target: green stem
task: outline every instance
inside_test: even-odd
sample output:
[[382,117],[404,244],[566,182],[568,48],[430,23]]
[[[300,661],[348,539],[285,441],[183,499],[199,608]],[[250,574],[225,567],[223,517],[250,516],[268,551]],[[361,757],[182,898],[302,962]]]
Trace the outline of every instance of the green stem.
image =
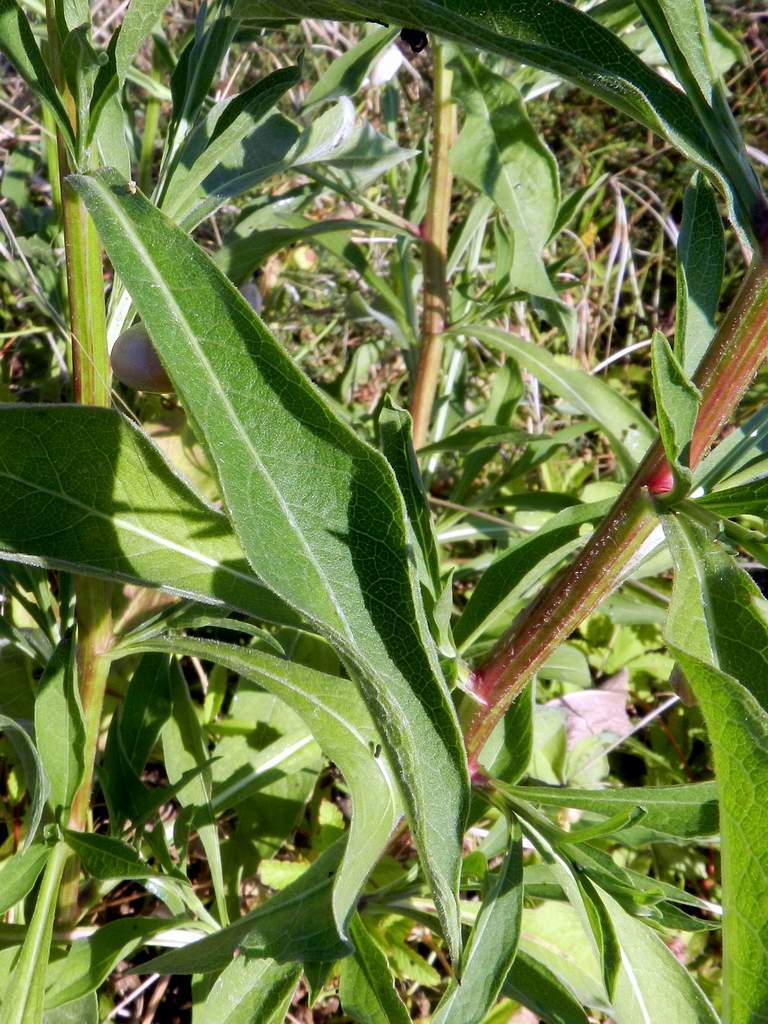
[[[102,252],[96,229],[82,202],[66,181],[70,170],[69,156],[60,131],[57,135],[59,173],[70,320],[72,364],[75,402],[107,407],[111,404],[109,355],[107,345]],[[84,777],[74,798],[70,814],[70,828],[85,830],[109,664],[106,654],[112,644],[111,586],[100,579],[77,578],[75,585],[76,601],[78,682],[86,729]],[[51,72],[62,94],[74,128],[77,124],[74,102],[62,74],[58,28],[54,0],[47,0],[46,5]],[[67,863],[60,895],[60,910],[65,921],[77,919],[79,864],[72,855]]]
[[423,266],[423,306],[420,353],[415,378],[411,403],[414,445],[417,450],[427,442],[432,409],[437,391],[442,355],[442,334],[446,326],[448,302],[446,271],[452,184],[449,156],[456,134],[456,107],[451,101],[452,72],[445,66],[444,48],[438,42],[434,49],[434,104],[431,172],[427,210],[422,236]]
[[42,1019],[45,990],[45,970],[40,967],[48,962],[60,881],[70,852],[64,843],[58,843],[51,851],[38,893],[32,918],[27,928],[21,951],[8,988],[3,994],[3,1002],[0,1024],[24,1024]]
[[[477,771],[477,758],[490,734],[529,678],[550,654],[618,584],[657,522],[650,493],[659,474],[663,474],[667,463],[659,440],[651,448],[604,521],[597,528],[573,563],[549,584],[518,617],[473,676],[472,689],[476,700],[466,699],[461,712],[471,769]],[[691,468],[695,468],[739,402],[768,351],[768,256],[756,257],[735,300],[719,328],[694,378],[702,393],[702,404],[691,444]]]

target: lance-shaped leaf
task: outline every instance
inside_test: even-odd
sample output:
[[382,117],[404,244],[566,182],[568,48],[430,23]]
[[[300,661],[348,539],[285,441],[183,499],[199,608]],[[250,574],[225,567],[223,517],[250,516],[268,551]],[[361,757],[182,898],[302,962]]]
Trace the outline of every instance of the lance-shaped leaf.
[[210,507],[184,482],[149,438],[115,411],[77,406],[0,406],[0,475],[4,499],[0,522],[0,558],[126,580],[215,604],[225,604],[267,621],[296,626],[301,619],[254,577],[227,518]]
[[452,329],[452,333],[467,335],[509,355],[538,379],[544,387],[576,407],[591,420],[596,420],[611,442],[617,456],[626,468],[630,469],[641,460],[656,436],[653,425],[634,405],[604,382],[573,366],[565,365],[540,346],[497,328],[472,324]]
[[458,894],[462,838],[468,800],[466,759],[455,713],[427,627],[409,547],[404,503],[388,462],[343,424],[230,282],[190,238],[110,170],[70,179],[89,209],[113,265],[122,278],[187,411],[204,436],[218,471],[228,511],[252,566],[275,592],[312,622],[356,669],[356,678],[398,770],[412,829],[453,956],[461,949]]
[[689,463],[691,441],[700,405],[700,393],[687,377],[666,338],[659,331],[655,331],[652,341],[652,377],[660,434],[674,483],[670,497],[680,497],[690,489],[692,475]]
[[461,985],[452,979],[432,1018],[433,1024],[478,1024],[494,1004],[516,955],[520,932],[523,902],[522,842],[519,826],[515,825],[511,828],[510,843],[503,861],[497,873],[492,876],[463,955]]
[[760,1019],[766,1008],[764,979],[768,968],[768,849],[763,796],[768,785],[768,678],[765,664],[768,647],[768,606],[750,577],[738,567],[730,555],[710,539],[705,529],[683,516],[665,516],[664,525],[677,570],[666,632],[667,640],[701,706],[712,747],[720,797],[724,920],[723,924],[725,1019],[743,1022]]
[[768,519],[768,475],[762,475],[743,484],[715,491],[696,499],[696,504],[702,506],[717,515],[728,517],[746,515],[753,515]]
[[56,648],[39,682],[35,706],[35,733],[37,746],[50,784],[50,802],[56,813],[68,810],[84,773],[85,726],[77,686],[74,643],[72,634],[67,634]]
[[0,51],[13,65],[17,72],[37,97],[46,104],[68,144],[74,149],[74,138],[71,124],[38,46],[26,16],[15,0],[0,0]]
[[524,291],[538,299],[547,318],[575,336],[575,312],[560,300],[543,264],[542,251],[552,232],[560,203],[560,186],[556,161],[529,121],[521,96],[513,85],[484,66],[477,57],[457,53],[449,63],[455,74],[454,96],[467,115],[459,135],[451,149],[450,160],[453,171],[491,198],[504,215],[513,233],[513,256],[509,274],[511,286]]
[[370,934],[358,915],[350,921],[350,934],[355,946],[355,953],[341,962],[339,994],[343,1010],[353,1020],[362,1024],[408,1024],[410,1017],[406,1008],[394,986],[394,980],[385,954]]
[[282,660],[257,650],[197,638],[176,637],[166,640],[150,641],[150,648],[209,660],[255,682],[279,698],[302,718],[324,752],[342,771],[352,796],[353,812],[346,853],[333,886],[333,907],[339,933],[346,938],[347,925],[362,887],[381,854],[401,811],[395,776],[368,710],[351,682]]
[[682,224],[677,247],[677,305],[675,331],[675,354],[689,378],[693,375],[714,333],[716,314],[722,281],[725,245],[723,228],[714,191],[705,178],[697,173],[685,192]]
[[45,773],[42,761],[26,730],[19,723],[0,713],[0,734],[4,734],[13,747],[21,765],[30,798],[30,806],[28,827],[22,845],[22,850],[26,850],[31,845],[41,821],[49,791],[49,781]]
[[305,107],[344,96],[353,97],[368,74],[372,64],[381,51],[393,43],[399,30],[385,27],[377,27],[367,34],[354,46],[334,60],[311,89],[305,100]]
[[194,1010],[194,1024],[283,1024],[298,980],[301,974],[301,967],[291,964],[278,964],[273,960],[239,956],[225,968],[212,987],[204,1003]]
[[[319,17],[340,20],[366,20],[370,18],[405,26],[418,25],[422,30],[537,67],[578,84],[668,140],[683,153],[714,176],[729,199],[732,215],[740,205],[731,182],[731,169],[718,155],[689,98],[650,68],[612,32],[565,0],[491,0],[481,5],[471,0],[378,0],[375,4],[353,0],[335,3],[324,0],[239,0],[235,11],[240,17],[273,18]],[[750,193],[741,220],[752,218],[761,202],[759,192]]]

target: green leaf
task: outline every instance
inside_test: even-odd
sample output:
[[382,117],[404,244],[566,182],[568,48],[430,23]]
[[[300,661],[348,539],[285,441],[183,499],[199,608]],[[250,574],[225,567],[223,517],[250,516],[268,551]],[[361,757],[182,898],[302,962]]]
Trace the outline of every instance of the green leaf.
[[493,875],[463,954],[461,984],[452,979],[432,1018],[433,1024],[479,1024],[494,1004],[516,955],[520,932],[523,901],[522,842],[520,830],[515,824],[510,830],[510,842],[504,859],[497,873]]
[[[234,192],[225,191],[228,180],[239,173],[246,174],[256,183],[263,167],[268,178],[274,172],[271,168],[283,160],[287,148],[298,136],[298,131],[279,117],[268,121],[268,116],[280,98],[300,80],[299,68],[290,67],[273,72],[242,93],[213,107],[206,117],[185,139],[167,186],[162,207],[167,214],[190,229]],[[201,214],[197,206],[208,211]],[[215,193],[215,206],[210,204]]]
[[768,474],[739,485],[718,490],[702,496],[696,499],[695,503],[705,508],[716,515],[731,517],[746,515],[753,515],[768,519]]
[[74,941],[66,956],[49,966],[46,979],[45,1010],[51,1010],[83,997],[96,990],[120,962],[142,947],[146,941],[158,933],[169,928],[170,924],[168,918],[152,919],[138,917],[127,920],[119,920],[100,925],[92,936]]
[[91,833],[82,833],[67,829],[63,831],[67,845],[76,853],[86,870],[95,878],[100,880],[123,879],[139,879],[151,877],[154,871],[131,846],[115,838]]
[[297,983],[301,974],[301,967],[293,964],[279,964],[269,959],[257,959],[246,956],[238,956],[224,970],[216,980],[203,1004],[193,1008],[192,1024],[283,1024]]
[[422,30],[537,67],[576,83],[666,139],[698,165],[710,171],[725,193],[731,196],[731,168],[717,155],[690,99],[644,63],[616,35],[587,14],[563,0],[492,0],[480,7],[468,0],[380,0],[374,5],[353,0],[330,4],[329,0],[240,0],[235,12],[242,17],[322,17],[340,20],[365,20],[371,17],[403,26],[418,25]]
[[128,691],[119,709],[119,733],[123,748],[129,763],[136,773],[142,773],[152,750],[159,740],[162,729],[172,712],[168,655],[159,654],[146,654],[141,659],[133,674]]
[[10,980],[3,993],[3,1001],[0,1010],[0,1024],[42,1024],[44,989],[60,883],[65,864],[69,855],[65,843],[58,843],[51,849],[39,889],[31,919],[27,924],[25,938]]
[[596,420],[610,441],[624,468],[629,471],[639,462],[655,439],[656,432],[649,420],[629,401],[604,382],[573,366],[568,366],[537,345],[496,328],[470,324],[450,329],[451,333],[467,335],[511,356],[523,367],[531,373],[549,390],[574,406],[591,420]]
[[685,191],[682,223],[677,248],[677,299],[675,333],[675,355],[689,378],[694,374],[714,334],[715,320],[722,283],[725,247],[724,233],[714,191],[705,178],[697,173]]
[[478,759],[480,766],[489,777],[512,784],[518,781],[525,773],[529,765],[533,747],[535,692],[534,683],[532,679],[525,686],[496,727],[484,746]]
[[333,61],[312,88],[304,101],[305,107],[344,96],[353,97],[361,86],[375,58],[394,41],[398,34],[398,30],[385,27],[377,27],[363,37],[359,42]]
[[47,861],[51,848],[41,844],[33,844],[22,852],[18,852],[4,861],[0,867],[0,914],[3,914],[15,904],[24,898],[34,885]]
[[396,776],[384,751],[380,750],[380,737],[367,708],[350,681],[318,672],[305,666],[281,660],[252,648],[243,648],[200,639],[176,638],[168,642],[150,641],[153,647],[211,661],[256,682],[281,700],[301,717],[325,753],[342,771],[352,796],[353,815],[348,837],[347,852],[333,887],[333,908],[339,933],[345,938],[349,917],[353,912],[362,886],[379,858],[401,812]]
[[35,706],[35,734],[37,746],[50,786],[49,800],[55,812],[61,814],[67,811],[83,777],[84,770],[85,726],[78,692],[74,642],[71,634],[67,634],[57,646],[39,682]]
[[455,99],[466,111],[467,117],[451,150],[450,161],[452,171],[492,199],[508,221],[514,237],[510,285],[546,302],[542,305],[549,320],[575,336],[575,311],[560,301],[544,266],[542,251],[552,232],[560,202],[560,190],[557,163],[528,119],[522,99],[513,85],[484,66],[476,56],[457,53],[448,63],[456,77],[453,93]]
[[554,808],[571,807],[609,818],[618,813],[632,811],[635,807],[645,810],[642,827],[658,833],[692,840],[715,835],[719,832],[716,782],[706,782],[667,787],[623,787],[619,789],[584,790],[554,787],[531,786],[505,787],[505,791],[519,798],[540,806]]
[[114,56],[117,81],[117,88],[121,88],[129,69],[142,44],[157,23],[167,6],[167,0],[131,0],[118,31],[114,49]]
[[544,1024],[588,1024],[588,1018],[581,1005],[567,985],[546,967],[520,949],[502,988],[502,994],[520,1002],[538,1015]]
[[92,214],[110,259],[126,285],[187,410],[204,433],[219,473],[227,507],[252,565],[275,592],[314,623],[353,665],[366,702],[380,727],[400,777],[415,838],[453,955],[459,956],[460,937],[457,889],[468,794],[466,759],[456,717],[428,631],[409,552],[404,504],[388,463],[340,421],[243,299],[190,238],[111,172],[71,179]]
[[199,769],[177,792],[176,796],[183,807],[195,808],[195,823],[200,840],[204,848],[214,890],[219,917],[225,925],[228,921],[223,870],[217,823],[212,803],[212,783],[206,739],[187,686],[178,664],[171,664],[169,678],[172,713],[162,728],[162,738],[165,768],[169,780],[172,784],[180,782],[186,773]]
[[[271,957],[281,963],[335,959],[349,954],[349,948],[338,936],[331,905],[331,891],[332,881],[345,850],[346,841],[343,837],[330,847],[296,880],[249,914],[223,929],[180,949],[167,952],[141,966],[137,973],[206,973],[224,968],[231,962],[233,952],[239,947],[249,955]],[[303,923],[297,928],[297,920]]]
[[350,922],[350,935],[355,947],[355,953],[342,961],[339,985],[339,996],[344,1013],[358,1024],[408,1024],[410,1017],[406,1008],[394,986],[394,980],[385,955],[368,931],[359,916],[355,915]]
[[146,435],[114,411],[78,406],[13,406],[0,406],[0,468],[5,504],[0,523],[0,557],[154,586],[213,604],[226,604],[266,621],[299,625],[299,617],[255,579],[226,517],[215,511],[190,489]]
[[0,732],[5,732],[21,765],[30,797],[29,823],[21,847],[22,851],[27,850],[32,843],[39,827],[48,797],[50,785],[39,754],[24,728],[7,716],[0,714]]
[[464,650],[493,625],[494,621],[507,609],[510,603],[527,592],[579,545],[584,525],[600,520],[611,507],[610,500],[568,508],[553,516],[533,535],[514,542],[493,561],[480,578],[454,628],[454,639],[459,649]]
[[412,424],[410,415],[393,404],[389,396],[385,396],[378,423],[381,447],[396,476],[397,482],[405,502],[409,524],[413,531],[415,539],[414,547],[422,584],[436,597],[441,588],[439,558],[435,531],[421,474],[412,443]]
[[16,71],[40,101],[46,105],[70,148],[74,150],[75,142],[71,124],[26,17],[16,0],[0,0],[0,51],[13,65]]
[[666,338],[658,331],[654,331],[651,348],[653,383],[659,429],[666,456],[675,483],[669,498],[679,498],[690,489],[692,475],[689,463],[691,441],[699,409],[701,396],[697,388],[691,383],[674,354]]
[[647,1024],[658,1021],[674,1021],[678,1024],[718,1024],[717,1015],[691,974],[657,934],[645,924],[626,913],[617,901],[605,892],[600,892],[599,897],[605,906],[621,948],[621,967],[618,973],[613,1001],[615,1018],[625,1024]]
[[677,569],[666,631],[667,641],[701,707],[712,747],[720,797],[724,923],[724,1018],[736,1022],[758,1019],[765,1011],[765,975],[768,970],[768,844],[762,795],[768,782],[768,680],[766,665],[768,609],[765,600],[749,577],[702,527],[682,516],[664,516],[664,527]]

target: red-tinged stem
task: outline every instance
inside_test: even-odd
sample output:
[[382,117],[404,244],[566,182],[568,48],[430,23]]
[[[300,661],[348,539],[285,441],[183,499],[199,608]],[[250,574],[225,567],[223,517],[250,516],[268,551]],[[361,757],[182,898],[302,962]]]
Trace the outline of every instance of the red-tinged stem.
[[[478,776],[478,757],[488,737],[529,678],[557,646],[617,587],[635,555],[657,525],[652,496],[662,497],[668,490],[667,479],[669,472],[661,443],[656,441],[602,523],[597,528],[573,563],[552,581],[521,614],[474,673],[471,682],[475,700],[467,699],[461,710],[471,771]],[[695,468],[728,419],[768,353],[768,255],[756,257],[735,300],[719,328],[694,378],[702,393],[702,404],[691,444],[691,468]]]

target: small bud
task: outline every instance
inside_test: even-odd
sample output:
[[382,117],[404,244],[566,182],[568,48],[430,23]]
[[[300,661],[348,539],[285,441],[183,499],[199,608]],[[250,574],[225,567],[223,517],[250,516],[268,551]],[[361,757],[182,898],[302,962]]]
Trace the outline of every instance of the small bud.
[[137,390],[155,393],[167,393],[173,391],[173,386],[161,362],[145,328],[140,323],[136,323],[120,335],[112,348],[110,359],[115,377],[124,384]]

